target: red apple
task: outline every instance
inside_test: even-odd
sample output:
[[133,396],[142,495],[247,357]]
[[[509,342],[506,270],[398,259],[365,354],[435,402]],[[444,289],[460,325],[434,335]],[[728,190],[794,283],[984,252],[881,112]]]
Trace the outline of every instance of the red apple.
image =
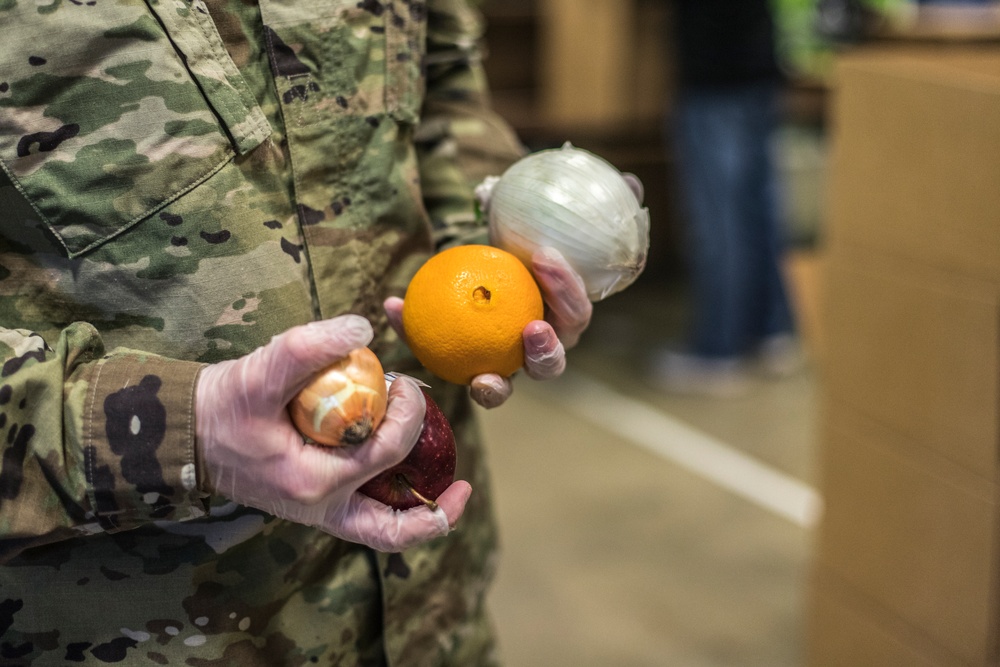
[[446,417],[425,390],[426,410],[421,433],[415,445],[403,461],[377,475],[359,488],[359,492],[398,510],[405,510],[424,504],[433,509],[438,508],[435,499],[449,487],[454,480],[456,465],[456,446],[453,432]]

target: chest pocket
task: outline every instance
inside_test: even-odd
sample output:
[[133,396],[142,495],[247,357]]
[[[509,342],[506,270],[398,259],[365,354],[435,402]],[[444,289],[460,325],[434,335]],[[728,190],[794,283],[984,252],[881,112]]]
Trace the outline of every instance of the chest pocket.
[[71,258],[84,253],[125,230],[208,178],[239,152],[246,152],[260,143],[271,130],[227,53],[201,0],[160,0],[148,6],[141,0],[105,0],[95,3],[57,3],[54,10],[42,13],[35,3],[17,3],[0,13],[4,30],[0,84],[0,165]]
[[272,68],[289,132],[319,123],[336,125],[340,119],[353,118],[374,126],[386,115],[408,124],[417,122],[423,91],[422,60],[426,27],[426,3],[411,0],[262,0],[261,5]]

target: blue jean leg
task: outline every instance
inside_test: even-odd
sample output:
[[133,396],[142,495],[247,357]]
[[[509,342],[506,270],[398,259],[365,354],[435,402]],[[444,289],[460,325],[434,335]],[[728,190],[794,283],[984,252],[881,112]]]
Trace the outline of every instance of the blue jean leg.
[[712,358],[740,357],[765,336],[793,331],[793,322],[780,265],[784,245],[782,225],[778,215],[776,180],[771,151],[771,142],[777,121],[775,88],[767,83],[736,88],[687,91],[680,97],[676,109],[674,135],[682,201],[687,225],[693,306],[690,348],[693,353]]

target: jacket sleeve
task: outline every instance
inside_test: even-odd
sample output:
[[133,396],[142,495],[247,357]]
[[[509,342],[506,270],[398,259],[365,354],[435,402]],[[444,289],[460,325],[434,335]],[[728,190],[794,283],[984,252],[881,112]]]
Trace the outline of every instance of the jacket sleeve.
[[513,129],[492,110],[488,86],[482,62],[481,42],[484,30],[484,19],[470,0],[429,0],[427,22],[426,91],[420,124],[416,133],[421,179],[426,205],[433,221],[437,248],[463,243],[486,243],[486,230],[475,214],[474,189],[486,176],[497,175],[525,152]]
[[194,451],[193,390],[200,364],[173,360],[136,351],[118,349],[106,354],[99,334],[90,324],[76,323],[63,330],[56,341],[47,341],[31,331],[0,328],[0,433],[5,437],[0,475],[0,563],[32,546],[93,533],[125,530],[158,519],[186,519],[204,514],[204,494],[198,493]]

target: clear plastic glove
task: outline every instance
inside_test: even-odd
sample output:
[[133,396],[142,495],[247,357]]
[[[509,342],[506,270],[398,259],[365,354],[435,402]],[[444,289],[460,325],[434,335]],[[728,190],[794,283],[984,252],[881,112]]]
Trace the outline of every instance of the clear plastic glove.
[[196,429],[202,489],[286,519],[315,527],[340,538],[387,552],[398,551],[448,533],[462,514],[472,488],[464,481],[456,481],[437,500],[440,509],[433,511],[423,506],[402,512],[355,492],[365,481],[402,460],[414,445],[421,429],[425,407],[424,397],[414,381],[404,378],[391,384],[386,417],[370,439],[358,446],[331,448],[307,445],[291,421],[286,406],[315,374],[353,349],[367,345],[374,337],[370,323],[360,316],[347,315],[290,329],[248,356],[208,366],[199,375],[196,391]]
[[[522,332],[525,356],[524,368],[527,375],[536,380],[554,379],[565,370],[565,350],[575,346],[589,324],[592,314],[592,306],[581,278],[569,265],[559,251],[553,248],[542,248],[532,256],[532,272],[541,290],[545,304],[545,320],[537,320],[529,323]],[[470,386],[470,395],[481,407],[492,408],[501,405],[509,398],[513,390],[511,379],[495,374],[483,374],[474,378]],[[384,304],[389,322],[400,337],[405,339],[402,323],[403,299],[391,296]]]

